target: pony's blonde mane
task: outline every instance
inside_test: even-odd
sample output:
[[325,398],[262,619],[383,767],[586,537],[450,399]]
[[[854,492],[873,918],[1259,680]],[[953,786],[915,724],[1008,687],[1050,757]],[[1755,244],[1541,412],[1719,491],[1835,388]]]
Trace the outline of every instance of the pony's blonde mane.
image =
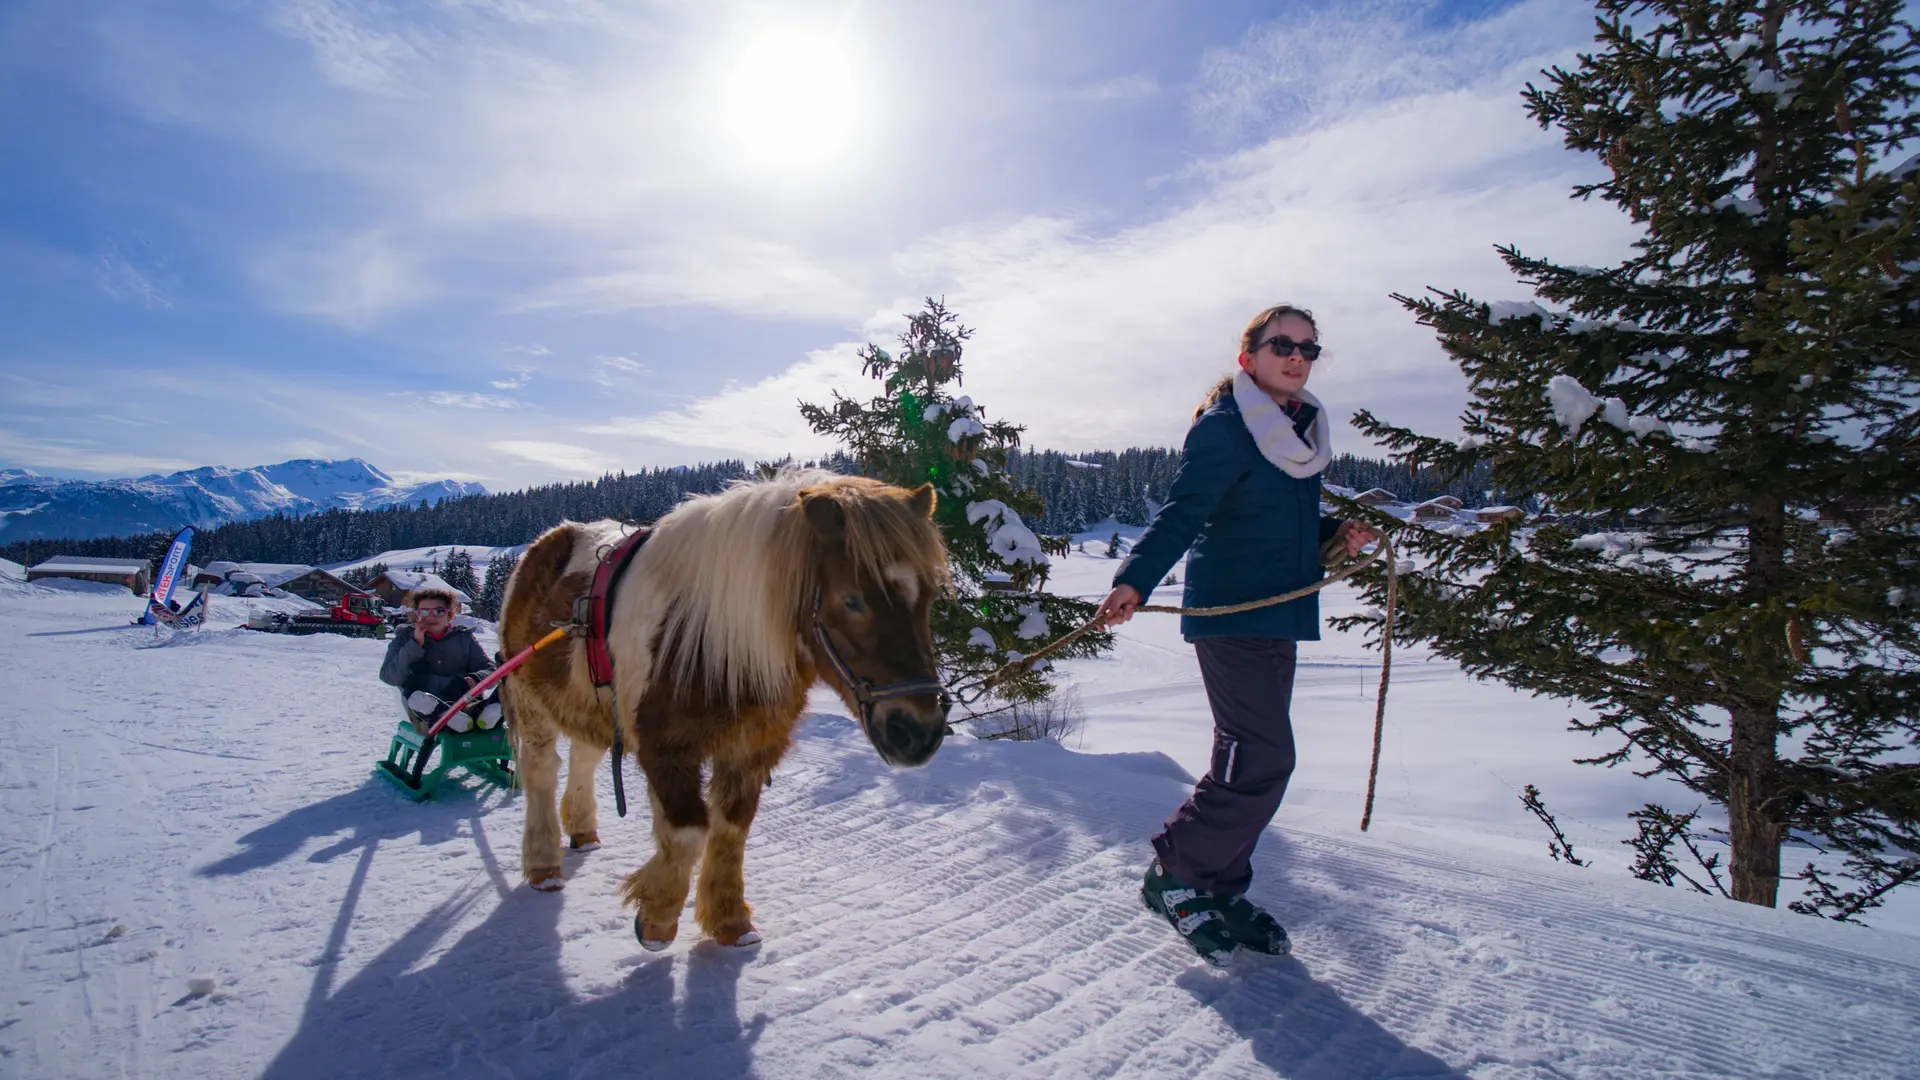
[[786,469],[765,480],[738,481],[720,494],[691,498],[661,519],[641,554],[642,572],[627,579],[645,593],[646,607],[661,611],[658,664],[672,664],[677,681],[702,680],[710,693],[732,703],[775,701],[789,694],[798,675],[796,624],[815,601],[814,531],[801,504],[801,497],[829,497],[843,510],[847,555],[867,578],[883,583],[887,569],[906,565],[929,591],[944,587],[947,580],[946,553],[938,530],[909,492],[876,481],[818,470]]

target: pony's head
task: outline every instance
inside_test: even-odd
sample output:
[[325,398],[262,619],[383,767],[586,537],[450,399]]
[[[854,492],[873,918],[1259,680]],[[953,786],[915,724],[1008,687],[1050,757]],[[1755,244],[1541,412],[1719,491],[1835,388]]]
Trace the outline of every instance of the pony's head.
[[931,601],[947,584],[947,561],[943,542],[931,518],[936,499],[930,484],[911,491],[864,478],[846,477],[801,489],[798,499],[811,536],[813,594],[807,598],[817,668],[859,718],[866,735],[884,761],[897,766],[920,766],[938,750],[947,729],[948,700],[941,690],[930,626]]

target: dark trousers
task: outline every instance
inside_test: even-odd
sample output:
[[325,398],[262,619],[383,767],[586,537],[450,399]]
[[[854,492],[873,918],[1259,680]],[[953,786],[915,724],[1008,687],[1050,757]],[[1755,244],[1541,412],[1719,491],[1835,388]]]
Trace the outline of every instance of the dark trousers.
[[1232,896],[1245,891],[1252,879],[1250,858],[1259,838],[1281,804],[1295,763],[1295,747],[1290,718],[1290,699],[1294,681],[1297,643],[1291,640],[1243,637],[1206,637],[1194,643],[1215,723],[1214,747],[1209,771],[1152,841],[1165,870],[1186,885]]

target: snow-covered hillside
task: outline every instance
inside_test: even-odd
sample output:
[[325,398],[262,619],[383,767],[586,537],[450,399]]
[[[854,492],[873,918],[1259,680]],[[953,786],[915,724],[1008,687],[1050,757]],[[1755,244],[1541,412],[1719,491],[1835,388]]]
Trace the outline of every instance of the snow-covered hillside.
[[[1371,713],[1369,655],[1343,637],[1305,647],[1297,704],[1302,765],[1292,794],[1257,855],[1255,893],[1290,926],[1298,955],[1208,970],[1140,907],[1136,891],[1150,835],[1206,760],[1205,700],[1172,618],[1135,619],[1112,658],[1065,666],[1090,714],[1083,737],[1066,747],[953,739],[926,770],[889,771],[826,694],[767,792],[746,865],[764,946],[733,952],[699,940],[688,913],[680,942],[660,955],[639,950],[613,887],[651,849],[645,799],[630,772],[635,814],[614,819],[608,774],[599,775],[605,849],[568,859],[569,888],[549,896],[518,885],[519,797],[480,789],[414,805],[368,774],[394,723],[392,692],[374,680],[380,642],[235,631],[240,601],[216,597],[213,628],[189,636],[126,626],[139,604],[126,594],[24,585],[16,564],[0,564],[0,702],[0,969],[0,1077],[947,1077],[1912,1077],[1920,991],[1920,918],[1902,906],[1868,930],[1720,901],[1633,880],[1618,868],[1623,809],[1673,792],[1625,773],[1570,765],[1591,743],[1560,730],[1566,708],[1522,698],[1416,655],[1398,664],[1374,831],[1356,831]],[[1594,868],[1559,866],[1512,796],[1526,781],[1540,784]],[[1075,554],[1054,572],[1060,591],[1097,592],[1113,563]]]
[[372,509],[485,491],[478,483],[449,480],[404,484],[359,458],[336,461],[297,460],[246,469],[209,467],[170,474],[102,481],[61,481],[18,470],[0,474],[0,541],[125,535],[190,526],[202,528],[284,512],[302,514],[334,508]]

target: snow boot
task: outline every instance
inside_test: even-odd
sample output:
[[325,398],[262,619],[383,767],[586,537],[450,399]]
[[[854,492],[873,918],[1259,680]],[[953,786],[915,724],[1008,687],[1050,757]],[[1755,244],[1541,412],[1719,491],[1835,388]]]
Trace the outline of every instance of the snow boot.
[[499,725],[503,715],[503,707],[497,700],[486,704],[480,711],[477,718],[477,726],[484,730],[489,730]]
[[[414,727],[424,734],[432,727],[449,703],[426,691],[422,690],[413,692],[406,700],[407,707],[413,715]],[[464,733],[474,725],[474,718],[470,713],[463,711],[452,716],[445,726],[456,733]]]
[[1290,954],[1290,941],[1285,930],[1271,914],[1252,902],[1242,893],[1229,898],[1220,905],[1228,934],[1238,946],[1268,955],[1282,956]]
[[1225,917],[1210,891],[1189,888],[1167,873],[1159,861],[1155,860],[1146,872],[1141,891],[1141,897],[1148,910],[1164,917],[1203,960],[1215,967],[1226,967],[1237,944],[1228,930]]

